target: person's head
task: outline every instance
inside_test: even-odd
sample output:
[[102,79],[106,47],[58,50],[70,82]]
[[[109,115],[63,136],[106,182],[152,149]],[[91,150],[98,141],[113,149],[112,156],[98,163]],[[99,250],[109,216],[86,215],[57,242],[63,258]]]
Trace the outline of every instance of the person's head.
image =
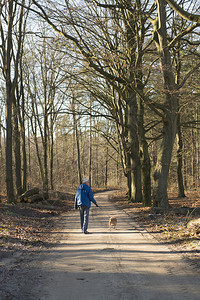
[[89,179],[84,179],[83,182],[84,184],[89,185]]

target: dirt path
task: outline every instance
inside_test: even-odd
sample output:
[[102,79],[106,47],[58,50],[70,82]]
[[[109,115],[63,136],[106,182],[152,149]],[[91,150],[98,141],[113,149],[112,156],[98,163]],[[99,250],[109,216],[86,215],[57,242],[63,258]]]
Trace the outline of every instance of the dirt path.
[[[101,207],[100,209],[93,206],[90,211],[89,230],[92,234],[86,235],[82,234],[80,230],[79,217],[78,211],[67,215],[62,221],[62,239],[57,247],[46,252],[44,261],[41,265],[41,274],[40,283],[34,291],[34,295],[29,299],[52,300],[80,300],[116,299],[133,300],[151,300],[165,300],[169,299],[182,300],[186,299],[191,300],[200,299],[200,279],[198,271],[193,269],[184,262],[181,255],[172,251],[164,245],[159,244],[151,235],[137,226],[132,219],[129,218],[125,212],[114,207],[112,203],[108,201],[109,192],[96,195],[96,199]],[[108,222],[109,216],[117,215],[118,221],[117,230],[108,231]]]

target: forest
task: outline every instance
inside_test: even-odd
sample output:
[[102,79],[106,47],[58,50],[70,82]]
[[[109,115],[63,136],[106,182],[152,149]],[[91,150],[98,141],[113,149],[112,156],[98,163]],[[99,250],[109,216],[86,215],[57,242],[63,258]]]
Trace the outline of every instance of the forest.
[[175,191],[177,196],[184,197],[187,191],[199,190],[200,149],[199,134],[200,125],[199,114],[200,109],[199,96],[200,54],[199,29],[200,23],[199,0],[154,0],[58,0],[54,1],[16,0],[3,1],[0,5],[1,31],[0,62],[0,173],[1,195],[6,194],[8,203],[15,201],[24,192],[36,186],[46,193],[52,190],[65,190],[69,187],[77,187],[85,177],[89,178],[93,188],[121,188],[127,191],[128,199],[133,202],[143,202],[144,206],[169,207],[168,194],[169,190]]

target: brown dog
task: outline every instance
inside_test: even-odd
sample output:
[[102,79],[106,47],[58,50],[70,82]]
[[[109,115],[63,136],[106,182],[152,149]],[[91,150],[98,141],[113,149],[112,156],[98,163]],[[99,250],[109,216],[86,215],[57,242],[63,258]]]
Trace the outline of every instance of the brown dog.
[[111,225],[115,230],[117,223],[117,218],[115,217],[110,217],[109,222],[109,227],[111,231]]

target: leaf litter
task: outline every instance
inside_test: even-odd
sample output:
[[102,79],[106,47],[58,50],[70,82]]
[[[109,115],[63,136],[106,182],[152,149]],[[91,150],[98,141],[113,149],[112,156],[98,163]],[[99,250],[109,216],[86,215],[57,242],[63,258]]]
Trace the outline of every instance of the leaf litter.
[[4,200],[0,204],[0,283],[1,287],[0,292],[0,299],[14,299],[25,300],[30,299],[30,292],[33,287],[38,284],[41,277],[40,270],[42,259],[40,256],[43,250],[48,251],[50,248],[55,246],[59,240],[58,220],[62,217],[62,213],[67,212],[73,208],[74,197],[74,193],[62,193],[54,192],[54,197],[48,205],[13,204],[7,204],[4,197],[0,198]]
[[[111,199],[118,207],[125,210],[127,214],[131,217],[156,238],[160,242],[165,243],[175,251],[179,252],[195,266],[200,267],[200,198],[197,192],[191,192],[187,194],[187,197],[181,198],[177,198],[174,192],[169,193],[169,203],[171,207],[168,211],[151,207],[145,207],[140,203],[136,203],[128,202],[126,195],[123,192],[119,191]],[[196,226],[187,226],[194,220],[198,220]]]

